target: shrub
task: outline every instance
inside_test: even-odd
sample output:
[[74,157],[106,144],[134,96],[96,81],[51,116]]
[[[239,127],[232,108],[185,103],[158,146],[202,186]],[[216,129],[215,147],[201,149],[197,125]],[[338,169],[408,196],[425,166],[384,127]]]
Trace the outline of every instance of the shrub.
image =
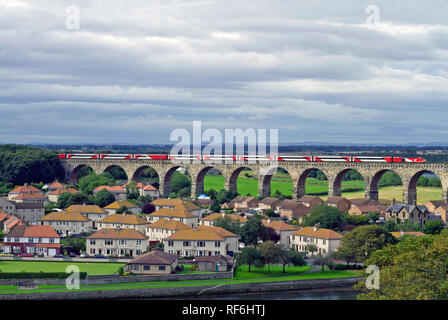
[[197,266],[195,265],[194,265],[190,267],[191,272],[192,271],[196,271],[197,270]]
[[119,267],[118,270],[118,275],[121,276],[124,274],[124,270],[123,267]]

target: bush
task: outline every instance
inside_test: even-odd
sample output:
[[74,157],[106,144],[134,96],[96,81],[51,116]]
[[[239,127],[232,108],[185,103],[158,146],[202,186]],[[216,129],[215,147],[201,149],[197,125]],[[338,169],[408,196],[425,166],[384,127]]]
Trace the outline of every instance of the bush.
[[196,271],[197,270],[197,266],[195,265],[194,265],[190,267],[191,272],[192,271]]
[[119,267],[118,270],[118,275],[121,276],[124,274],[124,270],[123,267]]
[[363,267],[359,265],[355,265],[337,264],[330,264],[329,266],[330,270],[359,270],[363,268]]

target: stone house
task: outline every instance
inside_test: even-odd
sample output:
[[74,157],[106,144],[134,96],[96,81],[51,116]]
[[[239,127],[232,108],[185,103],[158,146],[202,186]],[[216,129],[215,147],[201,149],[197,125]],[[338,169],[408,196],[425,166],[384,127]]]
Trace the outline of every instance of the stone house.
[[418,223],[420,227],[423,227],[426,222],[429,221],[429,217],[430,213],[426,206],[421,205],[413,206],[415,205],[396,204],[389,207],[385,210],[386,217],[386,221],[394,221],[395,223],[399,223],[404,224],[408,219],[412,223]]
[[280,237],[280,239],[278,243],[279,244],[283,245],[285,247],[290,247],[290,235],[297,231],[301,227],[290,225],[282,221],[277,221],[269,219],[265,220],[262,220],[263,225],[266,227],[272,228]]
[[192,227],[183,223],[179,221],[174,220],[160,219],[146,226],[145,234],[149,237],[149,242],[163,242],[167,238],[177,231],[182,230],[192,230]]
[[298,199],[299,204],[300,203],[311,209],[313,209],[317,206],[323,204],[324,202],[320,197],[311,195],[305,195]]
[[138,206],[127,200],[117,200],[102,208],[107,211],[109,215],[115,214],[118,209],[124,206],[125,207],[129,209],[133,214],[138,214],[140,210]]
[[226,239],[211,230],[201,229],[203,230],[194,229],[192,230],[179,230],[164,240],[164,251],[170,253],[180,256],[198,256],[227,255]]
[[134,229],[109,228],[105,228],[97,231],[86,239],[86,251],[89,255],[102,254],[108,256],[126,257],[125,256],[135,257],[147,251],[149,247],[149,241],[147,236]]
[[124,270],[126,272],[130,272],[138,274],[169,274],[174,273],[178,263],[178,256],[174,254],[167,253],[163,251],[154,250],[150,252],[140,255],[136,257],[125,265]]
[[339,245],[340,241],[343,237],[342,235],[330,229],[320,228],[317,225],[313,227],[305,227],[295,232],[291,236],[291,247],[295,250],[300,252],[304,252],[308,255],[311,255],[308,245],[314,245],[317,251],[313,253],[316,254],[328,255],[337,250]]
[[40,219],[40,225],[48,225],[53,227],[58,234],[62,237],[66,237],[83,233],[92,231],[93,227],[93,222],[80,213],[78,212],[70,213],[63,211],[58,212],[52,212],[46,215]]
[[146,227],[151,223],[146,220],[138,216],[130,214],[126,214],[115,214],[108,216],[101,220],[97,224],[99,229],[108,228],[120,228],[135,229],[139,231],[145,235]]
[[82,205],[72,205],[67,208],[66,207],[66,212],[69,213],[80,213],[87,218],[93,221],[93,225],[92,226],[93,228],[97,228],[97,222],[98,222],[103,219],[109,215],[107,211],[100,207],[96,205],[88,205],[84,204]]
[[329,206],[335,207],[337,208],[343,213],[347,212],[351,207],[351,202],[347,199],[343,197],[340,197],[336,196],[334,197],[328,197],[327,201],[326,199],[326,204]]
[[229,217],[232,221],[237,222],[239,222],[241,226],[249,220],[241,215],[235,214],[217,213],[213,213],[205,217],[200,219],[200,225],[211,226],[213,226],[216,220],[222,218]]

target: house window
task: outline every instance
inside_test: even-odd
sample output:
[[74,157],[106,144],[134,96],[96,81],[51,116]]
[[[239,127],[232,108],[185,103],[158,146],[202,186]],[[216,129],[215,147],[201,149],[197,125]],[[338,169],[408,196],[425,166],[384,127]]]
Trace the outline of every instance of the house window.
[[139,270],[139,266],[137,265],[132,265],[132,270],[137,271]]
[[145,265],[144,267],[143,265],[143,270],[149,271],[150,270],[150,266],[149,265]]
[[105,240],[105,245],[113,245],[113,240]]
[[34,238],[29,238],[29,243],[34,243]]
[[93,239],[90,240],[90,245],[95,245],[96,243],[97,242]]
[[221,243],[219,241],[215,241],[215,247],[217,247],[217,248],[221,246]]
[[142,241],[141,240],[137,240],[136,243],[137,246],[141,246],[142,245]]
[[189,241],[183,241],[183,246],[185,247],[189,247],[190,245]]
[[54,238],[50,238],[49,241],[49,243],[54,243]]
[[198,241],[197,244],[198,247],[205,247],[205,241]]
[[127,241],[125,240],[119,240],[119,245],[123,246],[127,244]]
[[164,266],[159,266],[159,271],[165,271],[166,269],[166,267]]

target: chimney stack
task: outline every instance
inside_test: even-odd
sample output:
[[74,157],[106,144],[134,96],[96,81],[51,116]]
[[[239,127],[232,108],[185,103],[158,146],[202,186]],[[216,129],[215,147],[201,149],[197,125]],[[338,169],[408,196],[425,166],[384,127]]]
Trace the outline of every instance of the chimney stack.
[[268,218],[267,221],[268,225],[269,224],[272,222],[271,218]]
[[314,232],[317,232],[319,228],[319,224],[315,224],[314,227]]
[[225,212],[222,212],[222,217],[224,218],[226,216]]
[[401,236],[404,236],[405,235],[405,231],[403,229],[401,230],[400,231]]

